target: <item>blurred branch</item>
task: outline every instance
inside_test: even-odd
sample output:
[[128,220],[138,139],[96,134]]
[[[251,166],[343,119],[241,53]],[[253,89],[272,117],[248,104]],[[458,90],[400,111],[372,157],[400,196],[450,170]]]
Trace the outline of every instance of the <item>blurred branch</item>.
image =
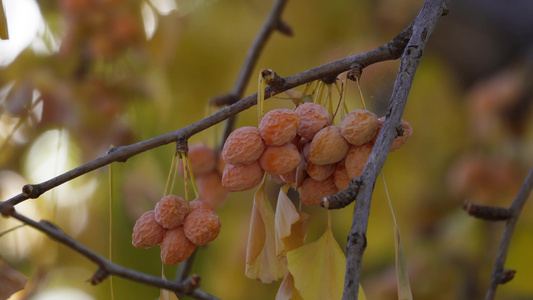
[[[254,68],[259,58],[261,52],[264,48],[268,39],[273,32],[277,30],[286,35],[292,36],[293,34],[292,29],[285,23],[281,19],[281,15],[288,0],[277,0],[268,17],[253,43],[247,54],[246,58],[238,76],[238,78],[231,93],[218,96],[211,99],[211,104],[218,106],[232,105],[241,98],[250,79]],[[227,120],[220,145],[221,148],[226,139],[233,130],[236,118],[236,116],[232,116]]]
[[419,14],[406,31],[412,29],[412,33],[400,60],[400,68],[396,80],[385,122],[362,174],[360,178],[354,179],[348,188],[349,191],[344,191],[337,195],[327,197],[323,200],[322,205],[329,208],[339,208],[345,206],[357,199],[352,220],[352,225],[348,239],[346,251],[347,259],[346,273],[343,300],[354,299],[358,298],[360,275],[363,254],[367,243],[366,234],[371,201],[375,182],[386,160],[393,141],[397,134],[396,129],[399,125],[406,105],[409,92],[426,44],[433,32],[441,16],[447,14],[447,4],[445,0],[428,0],[424,4]]
[[525,180],[517,196],[509,208],[511,215],[510,219],[508,220],[504,230],[500,246],[495,265],[493,270],[489,287],[486,294],[486,300],[491,300],[495,298],[496,290],[499,284],[503,284],[509,281],[514,277],[515,271],[513,270],[504,270],[504,265],[510,245],[511,238],[513,234],[515,226],[518,220],[520,214],[533,188],[533,169],[532,169]]
[[132,270],[115,264],[88,248],[63,232],[60,228],[48,221],[44,220],[37,222],[18,213],[13,208],[10,213],[10,216],[46,234],[52,239],[57,241],[63,244],[84,256],[100,267],[95,273],[92,278],[87,280],[93,284],[98,284],[104,280],[108,275],[115,275],[126,279],[169,290],[179,294],[185,294],[195,299],[208,300],[214,300],[218,298],[195,288],[197,286],[190,286],[186,283],[191,282],[191,285],[198,281],[196,279],[190,280],[185,280],[185,283],[171,281],[162,279],[157,277]]

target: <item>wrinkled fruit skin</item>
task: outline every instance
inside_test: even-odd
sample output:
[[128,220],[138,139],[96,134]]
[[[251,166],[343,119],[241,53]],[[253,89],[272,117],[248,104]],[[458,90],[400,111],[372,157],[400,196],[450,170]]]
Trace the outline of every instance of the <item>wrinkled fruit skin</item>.
[[300,194],[300,199],[303,204],[308,205],[320,205],[321,200],[325,197],[332,195],[338,192],[338,188],[336,186],[332,175],[325,180],[321,181],[317,181],[309,177],[304,180],[301,187]]
[[300,125],[300,121],[298,115],[293,111],[289,109],[275,109],[264,115],[259,125],[259,131],[263,139],[267,145],[280,146],[289,142],[295,138],[298,129]]
[[189,240],[185,235],[184,230],[182,226],[173,229],[167,230],[160,247],[161,249],[161,258],[162,262],[166,265],[174,265],[180,262],[184,261],[192,255],[196,249],[196,245]]
[[280,146],[267,146],[265,150],[261,156],[259,162],[262,168],[267,172],[274,175],[279,175],[286,174],[292,171],[299,165],[301,160],[301,156],[296,146],[291,143]]
[[373,143],[367,143],[360,146],[352,146],[346,157],[345,165],[349,178],[355,178],[361,176],[361,175],[371,153],[373,147]]
[[209,209],[214,210],[214,209],[209,202],[201,199],[195,199],[189,203],[189,209],[190,209],[189,213],[197,209]]
[[341,134],[340,128],[336,126],[329,126],[319,131],[312,140],[309,150],[309,158],[313,163],[321,165],[337,163],[344,158],[350,149],[350,145]]
[[[396,151],[404,145],[408,139],[412,136],[413,132],[412,126],[406,121],[402,119],[400,124],[404,127],[403,128],[404,132],[402,136],[397,136],[394,140],[389,151],[390,152]],[[386,117],[382,117],[378,119],[378,129],[376,134],[371,143],[375,143],[384,123]]]
[[157,202],[154,210],[155,216],[155,220],[162,226],[167,229],[174,229],[182,224],[188,212],[187,204],[184,199],[178,196],[174,195],[168,195]]
[[190,241],[197,245],[204,245],[212,241],[217,237],[219,233],[221,228],[221,224],[219,219],[217,215],[213,210],[200,208],[193,211],[188,215],[184,223],[183,229],[185,234]]
[[263,152],[265,148],[265,144],[257,128],[248,126],[246,127],[242,127],[237,129],[231,133],[225,142],[222,152],[222,158],[227,164],[238,165],[249,164],[257,160]]
[[216,171],[213,171],[205,175],[198,177],[196,181],[199,192],[203,200],[209,202],[212,207],[217,208],[221,207],[225,202],[228,196],[228,191],[223,187],[221,182],[222,178],[220,174]]
[[256,186],[260,183],[264,175],[264,171],[261,167],[258,161],[252,163],[247,165],[226,165],[222,177],[222,185],[229,191],[235,192],[236,191],[242,191],[251,189]]
[[330,125],[331,120],[331,116],[324,106],[314,103],[304,103],[296,108],[295,112],[299,116],[300,120],[300,125],[297,132],[300,136],[310,141],[312,140],[316,133],[326,126]]
[[166,229],[156,222],[155,217],[154,211],[148,211],[139,217],[134,226],[132,236],[132,243],[134,247],[139,248],[149,248],[161,243],[163,239]]
[[355,145],[361,145],[366,143],[372,140],[376,134],[378,127],[378,119],[376,115],[370,111],[361,109],[356,109],[358,110],[354,110],[345,116],[340,125],[342,135],[350,144]]
[[333,174],[333,176],[335,184],[339,190],[343,190],[347,189],[349,185],[351,180],[348,174],[347,170],[345,166],[345,161],[340,161],[342,162],[337,163],[336,168]]
[[318,165],[311,162],[310,162],[307,167],[307,172],[309,176],[317,181],[321,181],[324,180],[329,177],[333,174],[335,170],[336,164]]
[[[191,164],[191,168],[194,176],[200,176],[208,173],[212,171],[217,165],[217,155],[214,150],[206,145],[202,144],[196,144],[189,147],[188,156]],[[180,160],[179,165],[179,174],[183,177],[183,162],[184,161]]]

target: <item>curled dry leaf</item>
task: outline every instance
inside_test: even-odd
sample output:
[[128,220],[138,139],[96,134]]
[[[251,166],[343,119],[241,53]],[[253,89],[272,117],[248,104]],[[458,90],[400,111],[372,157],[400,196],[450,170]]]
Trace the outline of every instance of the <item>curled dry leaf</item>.
[[276,252],[278,256],[285,255],[286,252],[303,246],[306,234],[308,230],[310,219],[309,215],[298,210],[296,208],[286,194],[288,187],[280,190],[276,207],[275,220]]
[[287,273],[287,268],[284,259],[276,255],[276,251],[274,213],[266,196],[264,188],[264,180],[254,196],[254,202],[252,211],[246,257],[246,268],[245,272],[246,276],[252,279],[256,279],[264,283],[269,283],[282,277]]

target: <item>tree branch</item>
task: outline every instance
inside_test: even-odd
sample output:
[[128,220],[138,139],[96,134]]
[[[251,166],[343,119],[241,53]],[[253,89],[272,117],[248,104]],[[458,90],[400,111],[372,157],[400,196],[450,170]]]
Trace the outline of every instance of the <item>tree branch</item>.
[[202,300],[214,300],[219,298],[197,289],[192,289],[187,285],[180,282],[176,282],[162,279],[158,277],[135,271],[115,264],[111,262],[77,241],[68,235],[55,225],[48,221],[44,220],[37,222],[20,214],[13,208],[11,212],[10,216],[46,234],[52,239],[57,241],[63,244],[84,256],[100,267],[89,281],[94,284],[98,284],[109,275],[115,275],[123,278],[172,291],[176,293],[183,294]]
[[486,294],[486,300],[493,300],[495,297],[496,290],[499,284],[504,284],[513,278],[515,271],[513,270],[504,270],[504,266],[514,229],[524,205],[528,198],[533,187],[533,169],[532,169],[525,180],[517,196],[511,205],[509,209],[511,216],[505,227],[496,261],[493,270],[489,287]]
[[367,243],[366,234],[371,201],[375,182],[386,160],[393,141],[397,135],[396,128],[400,123],[412,83],[426,44],[433,32],[440,17],[447,12],[447,4],[445,0],[428,0],[424,4],[419,14],[408,29],[412,27],[412,34],[401,57],[399,71],[395,84],[385,122],[362,174],[360,178],[354,179],[347,189],[351,191],[345,191],[338,195],[327,197],[323,200],[322,205],[329,208],[340,208],[357,199],[354,209],[353,219],[346,250],[347,260],[346,273],[343,300],[354,299],[358,298],[360,275],[363,254]]

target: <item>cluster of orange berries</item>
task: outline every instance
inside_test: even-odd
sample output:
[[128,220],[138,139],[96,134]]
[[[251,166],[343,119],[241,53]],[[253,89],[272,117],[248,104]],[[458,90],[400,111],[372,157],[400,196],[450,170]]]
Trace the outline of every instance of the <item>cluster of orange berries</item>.
[[196,200],[192,201],[188,204],[183,198],[175,195],[169,195],[161,199],[155,206],[154,210],[149,211],[140,216],[133,229],[132,240],[132,244],[138,248],[149,248],[159,244],[161,249],[161,259],[164,264],[171,265],[184,261],[193,254],[197,246],[206,244],[214,240],[218,235],[220,231],[221,225],[219,218],[209,203],[202,200]]
[[[191,165],[191,170],[195,180],[201,199],[207,201],[212,207],[216,209],[222,206],[225,202],[228,196],[228,192],[221,184],[222,173],[225,166],[225,162],[220,157],[215,150],[204,144],[194,144],[189,147],[188,155]],[[180,162],[179,167],[180,167],[179,172],[182,177],[184,173],[182,164]]]
[[[277,181],[291,184],[300,190],[300,201],[307,205],[318,205],[323,198],[336,193],[347,188],[351,179],[360,176],[366,164],[376,138],[383,124],[385,118],[378,119],[376,115],[368,110],[358,109],[347,114],[339,126],[331,125],[332,117],[324,106],[314,103],[303,103],[294,110],[286,109],[276,109],[269,112],[261,119],[259,127],[242,127],[231,133],[225,143],[222,154],[223,159],[227,164],[222,175],[222,185],[230,191],[240,191],[250,189],[260,183],[265,171],[269,173]],[[390,151],[394,151],[401,147],[412,134],[412,127],[403,119],[404,134],[395,139]]]

